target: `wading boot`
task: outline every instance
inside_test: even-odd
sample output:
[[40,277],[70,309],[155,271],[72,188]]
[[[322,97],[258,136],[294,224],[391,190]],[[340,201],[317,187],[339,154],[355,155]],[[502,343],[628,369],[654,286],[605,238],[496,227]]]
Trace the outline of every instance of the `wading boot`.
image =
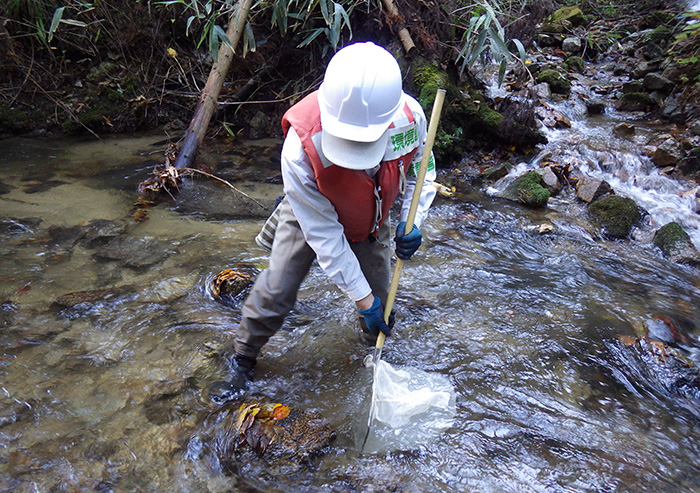
[[231,360],[232,369],[231,374],[231,378],[227,381],[217,381],[209,388],[209,395],[212,401],[219,405],[221,405],[235,398],[247,389],[249,383],[252,379],[253,373],[253,369],[256,363],[256,359],[240,355],[235,355]]

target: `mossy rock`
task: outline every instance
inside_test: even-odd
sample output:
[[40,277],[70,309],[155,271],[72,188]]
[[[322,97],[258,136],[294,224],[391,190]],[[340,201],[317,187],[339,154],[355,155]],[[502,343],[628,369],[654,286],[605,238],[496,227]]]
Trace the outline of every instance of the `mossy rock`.
[[419,56],[409,59],[400,55],[398,59],[403,72],[413,74],[406,82],[404,90],[415,97],[422,106],[427,117],[430,118],[435,96],[439,87],[446,90],[445,102],[437,132],[434,150],[438,162],[460,161],[469,151],[486,145],[512,145],[529,149],[535,145],[546,142],[546,138],[535,124],[529,126],[511,118],[507,118],[494,107],[479,88],[478,81],[460,80],[458,86],[455,74],[441,70],[436,63]]
[[543,186],[542,176],[535,171],[532,171],[520,176],[505,189],[503,196],[508,199],[516,201],[531,207],[541,208],[546,206],[551,193]]
[[644,85],[642,81],[638,80],[634,80],[623,83],[621,89],[622,94],[634,93],[644,93]]
[[561,8],[552,13],[544,22],[541,31],[559,33],[564,32],[566,24],[570,23],[573,27],[582,24],[585,20],[584,14],[578,6],[570,6]]
[[622,95],[618,100],[616,104],[616,108],[621,111],[648,111],[657,106],[657,104],[649,94],[638,92],[630,92]]
[[113,74],[119,70],[119,66],[112,62],[105,61],[101,63],[97,66],[92,68],[87,74],[86,79],[91,82],[99,82],[105,80],[109,75]]
[[31,128],[32,120],[26,111],[13,107],[11,107],[3,103],[4,104],[0,104],[0,132],[5,133],[10,133],[14,134],[28,132]]
[[568,70],[579,73],[583,73],[585,69],[585,63],[583,59],[579,56],[569,56],[563,64],[563,67]]
[[539,83],[546,82],[553,93],[568,95],[571,90],[571,84],[565,76],[555,69],[548,69],[540,72],[537,77],[537,82]]
[[679,223],[675,222],[671,222],[660,228],[656,233],[653,240],[654,245],[658,247],[666,257],[676,262],[685,264],[696,265],[700,264],[700,254],[695,247],[687,233]]
[[637,205],[633,199],[612,195],[602,197],[591,204],[589,210],[594,219],[603,229],[607,236],[620,239],[628,237],[632,228],[641,218],[641,214]]

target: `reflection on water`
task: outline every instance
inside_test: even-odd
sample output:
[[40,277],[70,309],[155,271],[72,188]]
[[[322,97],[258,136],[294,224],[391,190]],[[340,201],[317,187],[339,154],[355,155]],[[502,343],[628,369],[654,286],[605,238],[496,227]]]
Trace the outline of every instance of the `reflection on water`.
[[[212,445],[218,431],[216,415],[201,390],[226,374],[224,364],[209,355],[212,346],[236,326],[241,300],[224,303],[211,299],[203,285],[215,273],[228,267],[254,274],[266,265],[266,255],[253,242],[265,216],[240,219],[222,192],[210,212],[197,212],[166,202],[148,210],[149,220],[138,224],[130,217],[137,182],[148,174],[158,156],[152,138],[83,143],[6,141],[1,159],[0,270],[0,400],[0,489],[24,491],[125,491],[130,490],[185,491],[275,490],[284,491],[694,491],[700,490],[699,401],[671,384],[661,360],[646,361],[618,340],[619,336],[635,336],[655,316],[672,317],[688,339],[677,347],[690,359],[699,362],[700,279],[696,270],[667,262],[652,248],[639,242],[597,242],[577,202],[565,195],[543,212],[534,212],[475,193],[467,203],[438,201],[424,227],[425,244],[404,268],[396,306],[400,309],[397,333],[386,344],[382,358],[392,364],[448,376],[457,394],[455,424],[430,445],[382,454],[361,454],[355,443],[356,424],[365,422],[372,377],[361,362],[369,350],[356,339],[352,304],[314,268],[285,327],[264,349],[253,391],[276,402],[320,412],[330,419],[338,438],[329,451],[302,468],[285,468],[254,457],[231,476],[222,474]],[[94,219],[108,219],[124,236],[160,242],[168,253],[147,268],[128,267],[124,255],[109,259],[96,255],[100,245],[87,242],[86,229]],[[272,202],[281,185],[241,185],[249,194]],[[187,193],[215,193],[210,184],[197,182]],[[79,300],[61,297],[69,292],[103,290]],[[551,234],[539,235],[534,232],[544,220],[556,226]]]

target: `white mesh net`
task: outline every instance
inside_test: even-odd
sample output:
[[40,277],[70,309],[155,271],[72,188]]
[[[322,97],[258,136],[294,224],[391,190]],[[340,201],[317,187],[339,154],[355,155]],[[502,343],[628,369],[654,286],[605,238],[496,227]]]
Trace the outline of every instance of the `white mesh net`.
[[365,450],[405,449],[421,445],[430,441],[452,425],[456,410],[454,390],[447,376],[437,373],[429,373],[413,368],[396,369],[381,359],[375,364],[371,354],[365,360],[365,366],[373,370],[372,403],[370,418],[371,429],[369,438],[365,446]]

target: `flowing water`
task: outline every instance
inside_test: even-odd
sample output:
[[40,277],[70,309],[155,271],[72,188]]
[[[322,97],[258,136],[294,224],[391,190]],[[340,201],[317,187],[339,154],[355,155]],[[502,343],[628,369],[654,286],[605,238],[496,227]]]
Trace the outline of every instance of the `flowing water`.
[[[698,243],[698,216],[676,198],[684,185],[661,175],[629,144],[610,138],[610,129],[620,116],[608,115],[551,135],[549,150],[608,178],[619,193],[635,196],[652,217],[629,241],[602,241],[587,222],[583,206],[566,190],[543,211],[531,211],[476,190],[459,200],[438,198],[423,228],[425,244],[404,268],[397,301],[400,314],[395,335],[387,340],[382,358],[394,365],[447,375],[457,393],[455,424],[435,440],[412,449],[362,454],[356,434],[367,418],[372,376],[361,363],[370,350],[355,337],[354,306],[314,267],[284,328],[264,347],[252,392],[292,407],[316,410],[329,419],[338,437],[324,454],[297,468],[254,457],[238,465],[234,474],[222,471],[213,442],[218,434],[215,410],[206,399],[207,386],[226,375],[224,363],[209,356],[211,346],[235,329],[242,299],[216,300],[205,286],[224,267],[254,274],[266,265],[267,255],[252,241],[265,219],[234,192],[202,179],[184,189],[181,199],[148,208],[148,221],[136,222],[132,217],[136,183],[147,177],[162,148],[158,136],[90,141],[3,140],[1,166],[0,313],[0,490],[11,491],[700,491],[700,397],[696,387],[679,385],[666,359],[650,357],[620,342],[620,336],[636,337],[670,317],[685,335],[685,342],[675,347],[689,359],[700,363],[700,277],[697,269],[669,262],[647,241],[655,225],[672,218],[683,222]],[[120,231],[137,248],[162,252],[154,261],[99,254],[101,246],[90,242],[86,227],[99,218]],[[245,151],[223,150],[217,158],[233,180],[237,164],[253,161],[275,167],[276,142]],[[275,179],[268,183],[235,183],[242,190],[269,205],[282,188]],[[53,303],[68,292],[106,290],[77,304]],[[555,226],[550,234],[536,233],[542,222]],[[576,114],[576,104],[562,109]]]

